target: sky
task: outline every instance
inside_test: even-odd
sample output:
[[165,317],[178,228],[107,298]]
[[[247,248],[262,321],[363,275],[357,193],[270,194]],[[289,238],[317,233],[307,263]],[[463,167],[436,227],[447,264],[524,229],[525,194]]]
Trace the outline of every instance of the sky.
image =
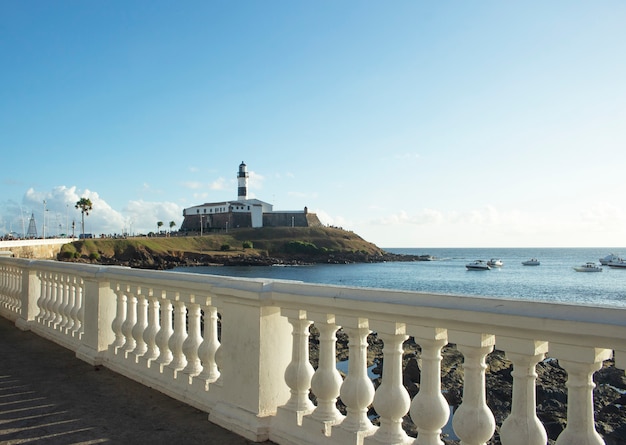
[[157,222],[183,224],[182,209],[204,203],[237,199],[237,168],[243,160],[250,174],[249,196],[274,204],[274,210],[299,210],[306,207],[326,224],[350,230],[381,247],[626,247],[626,24],[626,1],[405,1],[260,1],[86,1],[0,0],[0,234],[25,230],[33,214],[41,237],[45,212],[46,236],[80,230],[80,212],[73,207],[82,196],[91,199],[94,208],[85,219],[86,233],[146,233],[157,230]]

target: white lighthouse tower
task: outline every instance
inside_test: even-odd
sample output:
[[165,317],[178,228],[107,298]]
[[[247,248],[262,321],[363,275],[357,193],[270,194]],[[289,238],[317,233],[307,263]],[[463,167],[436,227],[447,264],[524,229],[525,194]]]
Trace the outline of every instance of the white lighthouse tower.
[[243,162],[239,165],[239,169],[237,177],[238,179],[238,200],[247,200],[248,177],[249,177],[246,164],[242,161]]

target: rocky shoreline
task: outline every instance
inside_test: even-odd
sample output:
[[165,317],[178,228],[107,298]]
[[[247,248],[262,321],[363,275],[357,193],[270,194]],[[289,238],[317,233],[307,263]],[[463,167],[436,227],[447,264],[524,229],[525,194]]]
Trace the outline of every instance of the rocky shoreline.
[[[623,370],[615,368],[613,361],[609,360],[594,376],[594,408],[597,432],[604,438],[606,445],[626,445],[626,376]],[[558,436],[567,424],[567,374],[555,359],[546,359],[537,365],[537,382],[536,386],[537,404],[537,415],[546,428],[549,445],[554,445]],[[512,364],[505,357],[504,352],[496,350],[487,356],[486,382],[487,394],[487,403],[493,414],[499,427],[509,414],[512,390]],[[442,389],[449,405],[454,408],[461,404],[463,387],[463,358],[454,345],[449,344],[442,351],[443,359],[441,363]],[[410,339],[404,344],[403,367],[403,381],[412,399],[419,390],[421,373],[420,366],[421,348]],[[383,344],[373,333],[368,338],[368,366],[373,366],[373,373],[378,376],[374,381],[375,386],[380,385],[382,377]],[[337,355],[339,361],[348,359],[348,337],[341,329],[337,334]],[[317,368],[318,350],[317,330],[311,329],[311,363]],[[408,415],[402,425],[409,435],[415,437],[418,431]],[[500,445],[499,431],[496,427],[496,432],[487,445]],[[445,445],[458,445],[459,441],[444,437]],[[370,418],[375,417],[375,411],[371,408]]]
[[171,254],[156,254],[144,248],[139,248],[110,257],[103,255],[96,259],[92,258],[81,260],[106,265],[116,265],[142,269],[168,270],[176,267],[213,266],[262,266],[285,265],[336,264],[365,263],[427,261],[431,258],[427,255],[402,255],[385,252],[378,254],[373,254],[362,252],[331,252],[323,254],[310,255],[304,254],[285,254],[267,255],[249,254],[244,252],[224,254],[218,253],[210,253],[204,254],[200,253],[184,252],[177,255]]

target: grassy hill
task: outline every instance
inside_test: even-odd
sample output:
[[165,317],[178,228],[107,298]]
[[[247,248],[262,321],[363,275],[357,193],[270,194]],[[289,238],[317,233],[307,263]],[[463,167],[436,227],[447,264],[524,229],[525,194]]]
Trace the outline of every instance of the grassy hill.
[[387,255],[383,250],[352,232],[330,227],[268,227],[255,229],[251,228],[232,229],[228,232],[212,233],[199,236],[138,237],[123,239],[90,239],[75,241],[63,246],[58,259],[73,261],[89,261],[107,264],[126,264],[138,267],[173,267],[173,265],[191,263],[197,264],[210,263],[230,264],[255,262],[260,264],[290,261],[301,262],[348,262],[379,261]]

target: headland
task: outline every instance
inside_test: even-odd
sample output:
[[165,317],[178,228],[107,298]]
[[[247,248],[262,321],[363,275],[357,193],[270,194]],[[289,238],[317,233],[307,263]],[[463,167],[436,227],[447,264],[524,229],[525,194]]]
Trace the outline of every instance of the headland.
[[353,232],[338,227],[282,227],[240,228],[200,235],[199,233],[177,233],[166,236],[86,239],[74,241],[63,246],[58,256],[58,260],[125,266],[137,268],[165,270],[180,266],[214,266],[243,265],[268,266],[273,265],[296,265],[322,263],[331,264],[364,263],[400,261],[424,261],[429,255],[400,255],[387,252]]

